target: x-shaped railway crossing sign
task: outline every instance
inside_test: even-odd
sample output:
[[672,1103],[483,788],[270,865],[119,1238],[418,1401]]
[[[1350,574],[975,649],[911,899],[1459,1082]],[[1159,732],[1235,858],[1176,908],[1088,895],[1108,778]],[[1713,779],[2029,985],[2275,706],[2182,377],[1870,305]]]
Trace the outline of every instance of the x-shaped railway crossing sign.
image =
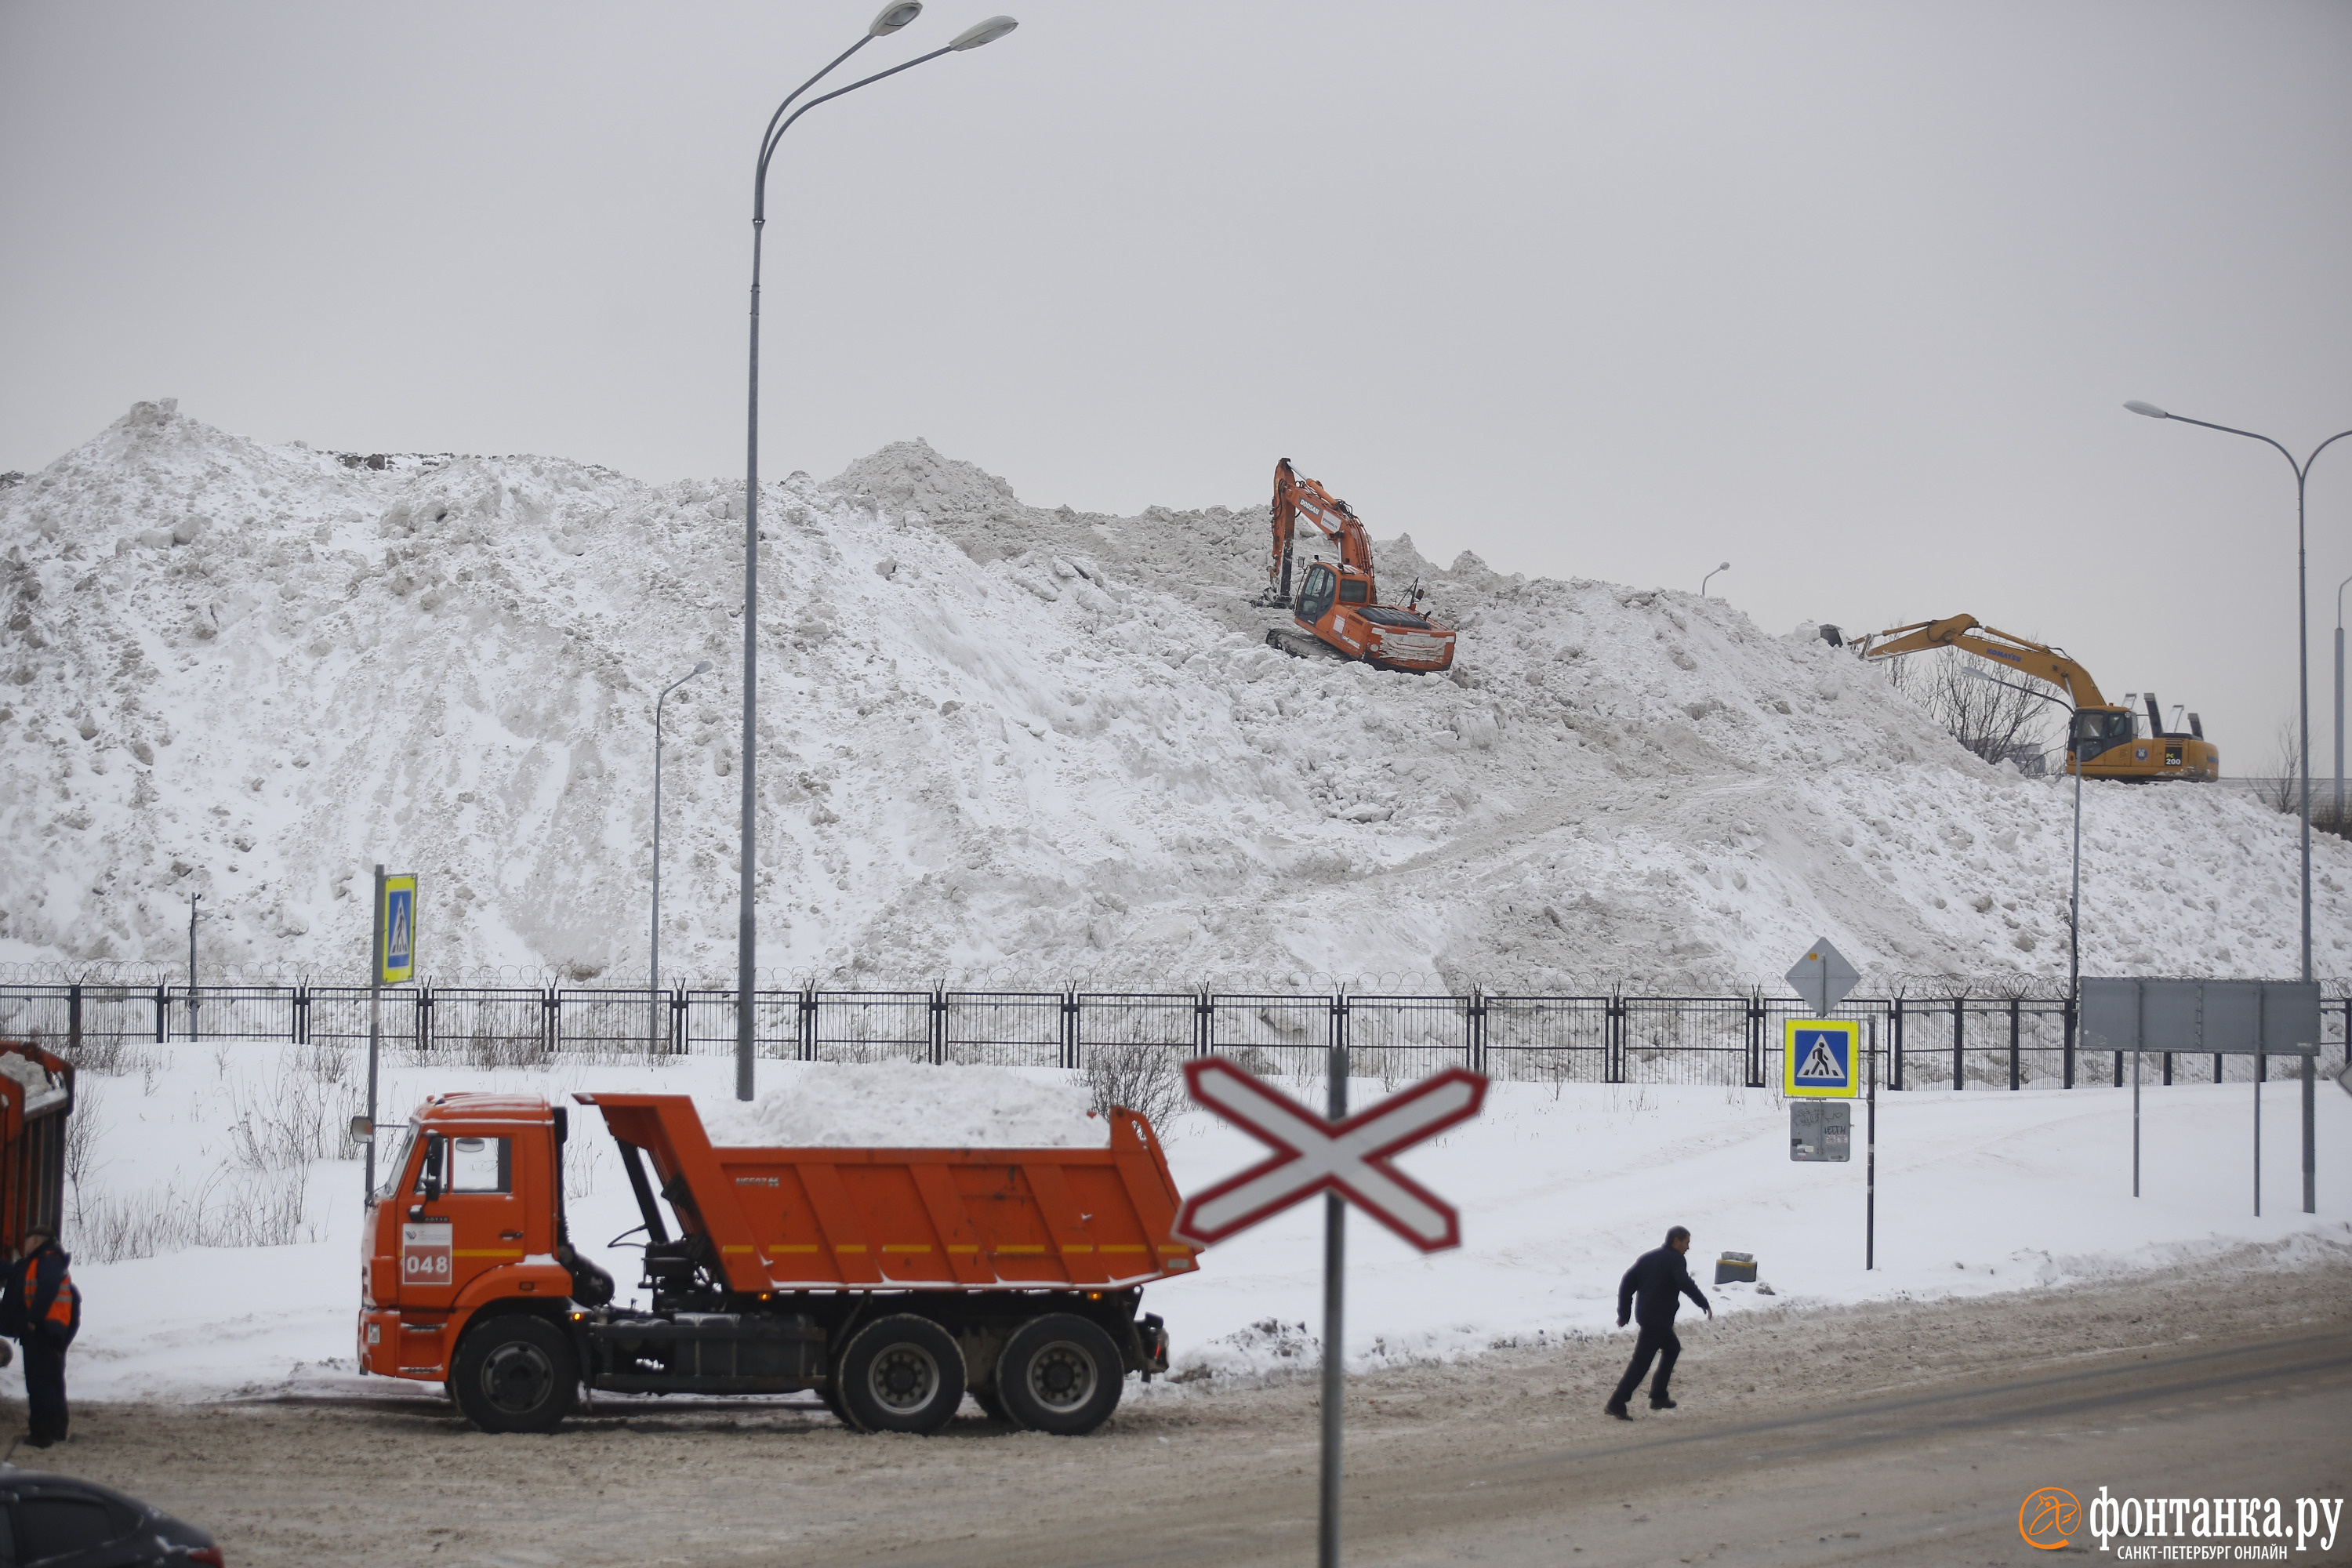
[[1479,1113],[1487,1085],[1486,1077],[1461,1068],[1449,1068],[1344,1120],[1332,1121],[1221,1058],[1188,1061],[1184,1068],[1192,1098],[1276,1150],[1274,1156],[1188,1198],[1175,1222],[1176,1234],[1204,1246],[1224,1239],[1317,1194],[1334,1188],[1424,1254],[1460,1246],[1458,1212],[1388,1163],[1402,1151]]

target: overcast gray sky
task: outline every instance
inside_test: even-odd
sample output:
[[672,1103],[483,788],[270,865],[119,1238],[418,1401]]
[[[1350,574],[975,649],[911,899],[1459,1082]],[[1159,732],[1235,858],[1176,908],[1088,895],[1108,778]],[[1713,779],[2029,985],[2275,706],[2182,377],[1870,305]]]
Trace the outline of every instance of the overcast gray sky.
[[[1097,510],[1261,502],[1283,455],[1434,557],[1471,548],[1502,569],[1689,588],[1727,557],[1716,586],[1774,631],[1816,617],[1861,628],[1958,612],[2068,646],[2114,695],[2143,688],[2201,710],[2231,773],[2260,766],[2294,705],[2294,481],[2284,459],[2254,443],[2124,413],[2126,396],[2275,435],[2298,453],[2352,423],[2352,5],[1129,4],[1003,0],[1021,31],[816,110],[788,140],[772,189],[764,469],[829,474],[885,441],[913,436],[1007,477],[1025,500]],[[773,102],[863,30],[868,4],[112,5],[4,0],[0,26],[0,467],[39,468],[146,396],[234,431],[347,448],[559,453],[653,479],[740,474],[751,161]],[[2319,460],[2310,514],[2315,755],[2327,767],[2335,584],[2352,571],[2352,440]],[[992,6],[933,0],[928,16],[852,61],[873,69],[937,46]]]

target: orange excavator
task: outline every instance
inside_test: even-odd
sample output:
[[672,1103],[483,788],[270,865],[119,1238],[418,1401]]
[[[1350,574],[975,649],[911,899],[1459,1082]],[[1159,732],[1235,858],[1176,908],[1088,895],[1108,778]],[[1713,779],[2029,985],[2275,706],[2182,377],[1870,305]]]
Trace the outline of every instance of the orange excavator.
[[[1418,608],[1423,594],[1417,583],[1403,607],[1379,604],[1368,532],[1346,502],[1331,496],[1319,482],[1297,475],[1286,457],[1277,462],[1271,514],[1273,536],[1267,592],[1256,603],[1292,610],[1295,626],[1268,629],[1266,643],[1295,657],[1354,658],[1385,669],[1433,673],[1449,668],[1454,654],[1455,630],[1434,623]],[[1295,546],[1300,521],[1309,523],[1339,548],[1339,559],[1315,558],[1307,561],[1294,603],[1292,593]]]
[[2211,781],[2220,778],[2218,748],[2203,738],[2199,715],[2187,714],[2188,730],[2166,727],[2156,695],[2146,694],[2145,733],[2134,708],[2107,703],[2089,672],[2060,650],[1983,625],[1971,616],[1961,616],[1893,628],[1862,638],[1859,646],[1865,659],[1888,658],[1947,647],[1977,655],[2065,690],[2073,708],[2067,772],[2074,772],[2078,756],[2083,777],[2136,781],[2175,780]]

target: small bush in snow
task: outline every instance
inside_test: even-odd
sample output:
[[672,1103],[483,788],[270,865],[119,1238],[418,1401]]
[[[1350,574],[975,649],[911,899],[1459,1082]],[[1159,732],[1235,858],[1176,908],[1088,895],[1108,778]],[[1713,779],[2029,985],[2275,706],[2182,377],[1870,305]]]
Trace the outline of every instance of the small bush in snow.
[[1114,1107],[1124,1107],[1143,1115],[1157,1129],[1172,1121],[1190,1105],[1177,1051],[1161,1045],[1129,1044],[1089,1047],[1082,1074],[1096,1112],[1106,1117]]

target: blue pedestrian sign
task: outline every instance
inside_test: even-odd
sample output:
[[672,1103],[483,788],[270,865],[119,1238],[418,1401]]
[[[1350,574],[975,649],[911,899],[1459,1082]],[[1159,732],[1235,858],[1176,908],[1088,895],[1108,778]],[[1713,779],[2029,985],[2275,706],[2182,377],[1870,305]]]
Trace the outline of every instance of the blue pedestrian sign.
[[1819,1020],[1789,1020],[1784,1026],[1784,1095],[1790,1098],[1855,1098],[1857,1091],[1861,1024],[1857,1021]]
[[377,956],[379,984],[399,984],[413,979],[415,930],[416,877],[411,874],[383,877],[382,883],[382,901],[379,912],[380,950]]

